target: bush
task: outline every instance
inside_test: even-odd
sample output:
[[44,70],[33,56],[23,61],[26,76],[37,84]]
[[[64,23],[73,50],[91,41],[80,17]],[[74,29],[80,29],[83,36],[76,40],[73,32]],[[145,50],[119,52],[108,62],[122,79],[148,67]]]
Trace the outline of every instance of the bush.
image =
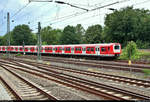
[[122,50],[122,53],[119,59],[127,59],[125,60],[132,59],[139,59],[140,57],[140,53],[138,51],[137,46],[135,42],[132,41],[128,43],[126,47]]

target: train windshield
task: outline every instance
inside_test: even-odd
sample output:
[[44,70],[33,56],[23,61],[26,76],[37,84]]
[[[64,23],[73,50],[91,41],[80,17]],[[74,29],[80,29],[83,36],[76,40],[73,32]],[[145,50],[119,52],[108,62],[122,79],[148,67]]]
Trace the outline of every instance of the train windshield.
[[115,45],[114,48],[116,50],[120,49],[120,46],[119,45]]

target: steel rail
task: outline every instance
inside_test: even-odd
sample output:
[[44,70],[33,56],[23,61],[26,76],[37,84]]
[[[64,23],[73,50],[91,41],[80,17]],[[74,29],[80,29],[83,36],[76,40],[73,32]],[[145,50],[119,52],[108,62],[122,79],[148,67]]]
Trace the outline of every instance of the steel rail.
[[5,66],[3,65],[0,66],[2,67],[9,72],[15,76],[20,79],[24,82],[31,86],[32,87],[36,89],[41,93],[45,95],[47,97],[52,100],[57,100],[57,98],[47,93],[34,85],[30,82],[26,80],[22,77],[18,75],[12,71],[5,67],[6,65]]
[[[6,79],[3,79],[0,75],[0,80],[1,80],[3,84],[4,82],[4,85],[8,88],[15,98],[17,100],[22,100],[22,97],[21,99],[20,94],[19,96],[15,90],[13,90],[13,88],[4,80]],[[1,64],[0,67],[2,67]]]
[[[150,97],[135,93],[128,91],[124,91],[126,90],[121,89],[106,85],[95,82],[80,78],[69,75],[64,75],[66,74],[60,75],[59,74],[61,73],[52,71],[50,72],[45,72],[38,70],[32,69],[35,71],[37,71],[45,74],[48,75],[52,76],[56,78],[61,79],[63,78],[63,80],[68,82],[72,82],[73,79],[74,81],[73,83],[75,84],[74,82],[76,82],[80,83],[78,82],[83,83],[85,84],[85,82],[87,86],[87,84],[92,85],[98,87],[104,88],[108,90],[108,89],[112,91],[113,89],[113,91],[116,90],[114,91],[119,92],[126,95],[132,95],[130,96],[142,99],[150,99]],[[29,67],[28,68],[29,70]]]
[[[56,77],[55,74],[49,74],[47,75],[54,77],[59,79],[57,79],[51,78],[44,75],[42,74],[44,73],[38,73],[30,71],[25,69],[17,68],[7,65],[4,66],[12,67],[11,68],[26,72],[31,74],[37,76],[50,80],[61,84],[69,87],[75,88],[80,90],[85,91],[92,94],[96,95],[100,97],[102,97],[107,100],[125,100],[123,98],[115,96],[113,96],[107,93],[94,89],[78,83],[74,82],[71,80],[64,79],[63,77]],[[63,79],[63,81],[58,80],[60,79]],[[68,82],[63,82],[66,81]]]

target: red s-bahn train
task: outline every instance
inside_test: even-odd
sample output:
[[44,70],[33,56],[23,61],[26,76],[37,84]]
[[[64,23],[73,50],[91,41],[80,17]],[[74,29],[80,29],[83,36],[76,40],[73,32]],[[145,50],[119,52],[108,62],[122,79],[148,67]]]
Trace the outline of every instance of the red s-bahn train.
[[[42,45],[41,48],[41,53],[46,54],[69,55],[73,55],[88,56],[105,57],[118,57],[121,53],[121,45],[118,43],[105,43],[103,44],[82,44],[66,45]],[[35,53],[33,54],[37,53],[38,49],[38,47],[34,45],[34,46],[29,45],[31,46],[26,45],[26,46],[22,47],[24,46],[8,46],[8,49],[7,46],[0,46],[0,52],[4,52],[8,51],[18,53],[24,53],[22,52],[29,53]]]

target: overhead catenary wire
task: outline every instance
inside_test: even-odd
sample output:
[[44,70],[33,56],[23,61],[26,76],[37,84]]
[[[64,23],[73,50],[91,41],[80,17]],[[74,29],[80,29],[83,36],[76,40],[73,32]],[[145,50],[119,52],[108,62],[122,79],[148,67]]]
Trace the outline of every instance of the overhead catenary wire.
[[[55,20],[59,20],[57,22],[55,22],[55,25],[56,23],[62,22],[68,19],[70,19],[74,17],[76,17],[82,15],[82,13],[85,14],[84,12],[77,12],[77,13],[70,15],[68,17],[66,16],[61,18],[61,17],[56,19]],[[24,9],[24,7],[23,8],[22,7],[20,11],[18,10],[13,16],[15,17],[16,15],[18,15],[18,13],[20,13],[22,11],[22,9]],[[139,4],[142,4],[145,3],[146,1],[149,2],[149,0],[143,1],[144,2],[137,3],[133,5],[139,5]],[[52,20],[50,20],[46,22],[43,22],[43,25],[44,23],[48,23],[51,22]],[[122,2],[118,2],[121,3],[126,1],[129,1],[129,0],[122,0]],[[96,11],[97,9],[101,9],[101,8],[98,8],[99,7],[95,8]],[[111,5],[104,5],[104,6],[111,6]],[[93,10],[91,8],[89,12]],[[19,12],[17,13],[17,12]],[[30,22],[30,20],[29,21]],[[36,25],[37,26],[37,24]],[[116,3],[117,4],[117,3]],[[114,4],[115,5],[115,4]],[[105,8],[105,7],[104,8]],[[88,12],[87,12],[88,13]],[[17,13],[17,14],[16,14]],[[16,15],[15,14],[16,14]],[[40,17],[39,17],[40,18]],[[54,19],[53,19],[54,20]],[[61,20],[61,21],[60,21]],[[32,22],[31,22],[32,23]]]
[[11,18],[15,17],[18,13],[19,13],[30,4],[30,2],[28,3],[17,11],[14,15],[13,14]]
[[[120,3],[128,1],[131,1],[129,0],[123,0],[115,2],[108,4],[104,5],[90,10],[88,12],[86,11],[76,13],[68,16],[67,15],[66,18],[64,17],[62,18],[64,18],[66,19],[65,20],[68,19],[78,16],[83,14],[88,13],[92,11],[98,10],[99,9],[104,8],[108,6],[114,5]],[[64,20],[64,19],[62,20],[57,22],[57,23],[60,22],[64,21]],[[47,22],[51,22],[52,20],[48,21]],[[67,17],[69,17],[70,16],[70,18],[67,18]],[[59,19],[60,18],[56,19],[59,20]],[[42,22],[45,23],[46,23],[46,22]],[[62,19],[61,17],[60,19]],[[35,24],[34,26],[36,26]]]

